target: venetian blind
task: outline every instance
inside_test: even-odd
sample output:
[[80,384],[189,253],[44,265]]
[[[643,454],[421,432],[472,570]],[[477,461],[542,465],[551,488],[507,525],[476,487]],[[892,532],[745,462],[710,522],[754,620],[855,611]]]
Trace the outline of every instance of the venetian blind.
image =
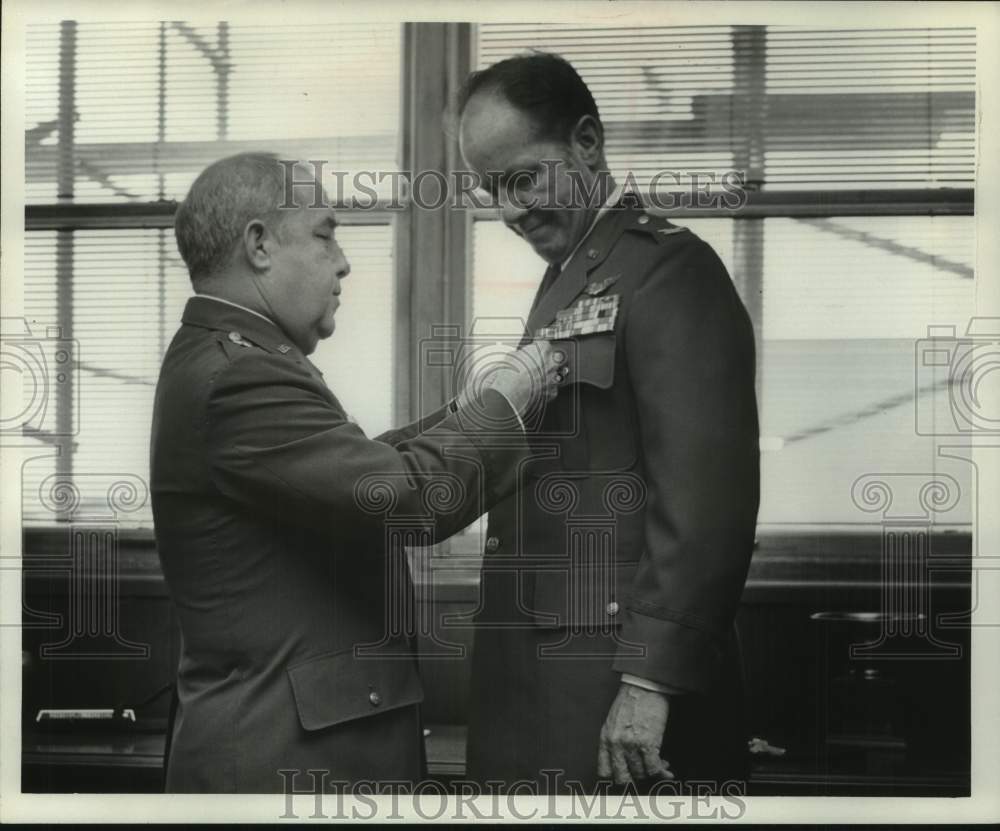
[[728,26],[619,28],[606,26],[482,24],[479,28],[479,64],[481,68],[523,50],[537,49],[559,53],[575,66],[595,96],[605,125],[609,164],[620,179],[629,171],[644,188],[659,171],[746,171],[747,181],[767,190],[972,187],[974,176],[975,29],[969,28],[826,29]]
[[400,26],[393,24],[277,25],[234,25],[194,26],[178,21],[131,23],[66,23],[29,26],[27,34],[26,193],[29,203],[73,200],[86,202],[182,198],[194,176],[212,160],[243,150],[272,150],[296,158],[326,160],[328,170],[396,170],[399,100]]

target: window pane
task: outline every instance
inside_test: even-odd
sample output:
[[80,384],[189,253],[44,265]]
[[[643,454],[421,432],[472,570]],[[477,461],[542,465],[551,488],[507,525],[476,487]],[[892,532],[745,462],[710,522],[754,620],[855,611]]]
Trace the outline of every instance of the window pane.
[[526,322],[532,301],[548,264],[501,222],[484,220],[474,222],[472,241],[471,320],[509,318]]
[[[806,220],[775,218],[764,220],[764,248],[762,397],[763,487],[760,520],[764,523],[848,523],[869,521],[852,500],[852,484],[866,473],[948,473],[968,492],[969,466],[938,457],[935,437],[916,433],[916,412],[933,403],[928,380],[915,361],[917,343],[930,325],[955,324],[961,333],[974,310],[974,219],[970,217],[873,217]],[[944,523],[969,523],[970,503],[967,498],[939,519]]]
[[942,187],[973,187],[975,165],[975,30],[971,28],[830,30],[790,27],[767,27],[765,136],[765,181],[771,189]]
[[393,231],[391,225],[369,226],[340,226],[336,233],[351,264],[351,273],[342,285],[342,304],[337,313],[335,334],[329,339],[321,342],[311,359],[324,375],[325,380],[348,412],[371,438],[393,427],[393,371],[395,307],[393,256]]
[[[86,202],[182,198],[196,174],[212,160],[243,150],[273,150],[287,157],[326,160],[326,171],[397,170],[399,99],[400,27],[396,24],[278,25],[191,25],[184,22],[80,23],[70,22],[29,26],[27,68],[26,200],[32,204],[71,199]],[[59,135],[60,102],[68,119],[72,112],[72,135]],[[63,86],[65,101],[59,102],[61,70],[72,82]],[[346,177],[344,194],[354,193]]]
[[[609,166],[620,180],[630,171],[639,187],[646,189],[658,171],[680,172],[679,181],[686,181],[686,172],[742,170],[762,188],[775,190],[944,187],[973,187],[975,164],[975,29],[967,28],[824,29],[774,26],[634,27],[489,23],[479,25],[479,67],[532,48],[560,53],[575,66],[592,91],[605,125]],[[659,190],[674,190],[669,176],[659,179]]]

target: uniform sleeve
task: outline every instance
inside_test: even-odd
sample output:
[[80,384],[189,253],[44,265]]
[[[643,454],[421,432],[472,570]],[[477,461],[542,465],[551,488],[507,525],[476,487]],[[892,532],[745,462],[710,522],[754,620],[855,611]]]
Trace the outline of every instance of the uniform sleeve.
[[[394,446],[404,441],[412,438],[424,432],[443,421],[450,414],[457,411],[456,399],[454,399],[446,405],[422,417],[417,421],[403,427],[388,431],[376,437],[377,440]],[[504,394],[497,391],[497,394],[502,395],[507,401],[522,432],[527,432],[523,419]]]
[[706,691],[716,678],[749,567],[759,498],[759,444],[754,379],[754,339],[749,319],[721,262],[709,246],[692,236],[678,253],[650,272],[631,301],[625,336],[629,371],[636,398],[646,482],[645,547],[626,606],[622,640],[644,646],[643,657],[630,657],[620,649],[614,669],[688,692]]
[[387,431],[377,436],[375,440],[394,446],[411,439],[438,425],[451,414],[450,403],[422,417],[417,421],[405,426]]
[[486,393],[481,401],[481,419],[465,419],[453,414],[423,433],[400,441],[394,446],[367,438],[309,373],[284,356],[257,354],[232,362],[213,381],[208,401],[206,435],[213,481],[226,497],[282,521],[296,522],[340,538],[374,541],[383,540],[386,515],[406,516],[441,539],[465,527],[494,502],[513,490],[515,468],[527,449],[513,413],[503,396]]

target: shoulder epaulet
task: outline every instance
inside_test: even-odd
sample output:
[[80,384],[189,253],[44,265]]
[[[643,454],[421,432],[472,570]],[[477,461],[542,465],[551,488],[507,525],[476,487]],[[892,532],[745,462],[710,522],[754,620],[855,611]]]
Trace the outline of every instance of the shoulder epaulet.
[[675,235],[687,233],[689,229],[685,227],[675,225],[665,218],[644,211],[637,214],[633,222],[633,227],[637,230],[644,231],[660,241],[664,242]]
[[232,358],[239,358],[244,352],[251,351],[265,352],[266,350],[246,338],[237,330],[232,330],[227,332],[217,331],[216,338],[226,355]]

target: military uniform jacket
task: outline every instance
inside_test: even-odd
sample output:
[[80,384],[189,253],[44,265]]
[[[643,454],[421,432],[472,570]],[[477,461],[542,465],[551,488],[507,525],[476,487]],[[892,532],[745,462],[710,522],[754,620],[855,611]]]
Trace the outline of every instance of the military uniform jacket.
[[[530,312],[527,332],[551,339],[566,353],[570,369],[567,386],[541,416],[530,435],[534,456],[516,493],[490,511],[484,573],[483,626],[496,625],[513,605],[536,627],[567,628],[577,632],[611,631],[617,646],[608,669],[634,674],[684,692],[705,693],[719,682],[752,551],[759,496],[758,423],[754,383],[754,338],[750,320],[720,259],[696,234],[626,204],[603,216],[574,257]],[[490,582],[505,585],[506,597],[489,589]]]
[[151,444],[151,486],[157,544],[165,578],[179,615],[183,643],[178,675],[178,708],[166,778],[168,791],[281,792],[286,776],[302,770],[293,787],[311,789],[306,769],[329,770],[329,780],[414,779],[421,774],[422,751],[417,708],[423,693],[405,633],[393,630],[389,605],[409,576],[392,571],[386,518],[403,515],[428,540],[450,534],[465,526],[514,486],[510,472],[525,450],[523,435],[506,400],[489,392],[479,401],[491,416],[489,435],[453,413],[419,436],[415,428],[370,441],[349,418],[318,372],[277,327],[254,315],[207,298],[194,297],[188,303],[181,326],[166,353],[156,393]]

